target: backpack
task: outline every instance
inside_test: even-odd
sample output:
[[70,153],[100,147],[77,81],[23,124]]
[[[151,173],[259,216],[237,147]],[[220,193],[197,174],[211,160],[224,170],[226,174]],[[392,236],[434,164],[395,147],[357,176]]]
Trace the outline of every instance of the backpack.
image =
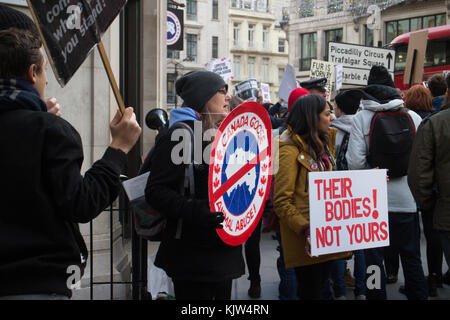
[[346,153],[348,148],[350,133],[346,132],[344,136],[337,155],[336,156],[336,160],[337,170],[339,171],[348,170],[348,166],[346,158]]
[[[132,207],[135,219],[135,229],[137,234],[144,239],[151,241],[161,241],[162,237],[167,221],[166,217],[149,205],[145,200]],[[194,164],[192,160],[191,163],[187,164],[185,168],[185,173],[183,182],[180,185],[180,192],[183,196],[188,189],[191,197],[195,194],[194,175]],[[154,154],[155,146],[149,152],[145,161],[140,170],[139,174],[143,174],[149,172]],[[187,129],[190,134],[192,143],[191,146],[193,146],[193,142],[194,134],[192,128],[188,125],[182,122],[179,122],[174,124],[172,128],[177,129]],[[181,234],[181,228],[182,224],[181,219],[178,222],[176,234],[175,238],[180,238]],[[191,149],[191,156],[193,160],[194,151]],[[164,132],[160,134],[167,134],[168,130]]]
[[377,168],[389,169],[388,174],[390,178],[395,178],[407,175],[408,169],[409,159],[416,131],[414,123],[411,117],[408,113],[407,109],[402,108],[395,111],[383,111],[375,113],[372,119],[369,136],[369,153],[367,158],[368,162],[372,168],[379,167]]

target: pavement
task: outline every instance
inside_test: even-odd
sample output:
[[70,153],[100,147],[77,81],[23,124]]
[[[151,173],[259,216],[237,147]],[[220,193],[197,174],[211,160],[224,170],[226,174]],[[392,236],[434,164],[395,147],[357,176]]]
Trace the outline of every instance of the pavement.
[[[260,269],[262,290],[260,299],[251,299],[247,293],[250,283],[247,274],[238,279],[233,281],[232,296],[232,300],[278,300],[278,295],[279,275],[276,267],[276,263],[279,253],[276,249],[278,242],[273,239],[274,233],[272,232],[265,233],[263,232],[261,236],[260,249],[261,247],[261,265]],[[406,296],[398,292],[399,287],[404,284],[404,280],[403,271],[400,263],[400,267],[397,284],[387,284],[387,294],[388,300],[407,300]],[[450,300],[450,286],[443,285],[444,288],[438,288],[438,297],[432,298],[428,300]],[[426,277],[428,274],[426,259],[426,244],[422,231],[421,238],[421,249],[422,263],[425,275]],[[353,288],[347,288],[347,292],[346,296],[347,300],[354,300]],[[353,275],[353,259],[348,261],[348,267]],[[444,258],[443,269],[444,274],[448,269]]]

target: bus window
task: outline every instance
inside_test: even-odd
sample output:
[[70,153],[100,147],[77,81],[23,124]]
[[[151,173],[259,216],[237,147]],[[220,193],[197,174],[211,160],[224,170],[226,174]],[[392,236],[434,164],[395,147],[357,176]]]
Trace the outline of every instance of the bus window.
[[395,48],[396,52],[395,71],[402,71],[405,69],[407,56],[408,45],[406,44],[407,45],[402,45],[398,46]]
[[[424,68],[439,66],[448,65],[450,61],[450,41],[440,40],[429,41],[427,47],[424,63]],[[401,45],[395,47],[396,53],[395,71],[404,71],[406,64],[408,45],[407,44]]]

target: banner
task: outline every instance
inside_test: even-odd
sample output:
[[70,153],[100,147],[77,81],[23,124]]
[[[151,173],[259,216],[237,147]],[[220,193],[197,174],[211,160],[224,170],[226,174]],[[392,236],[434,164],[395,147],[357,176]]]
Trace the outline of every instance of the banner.
[[184,19],[183,10],[168,8],[167,11],[167,50],[175,50],[182,51],[184,42],[183,30],[184,26]]
[[223,58],[221,59],[217,59],[210,62],[206,64],[205,65],[206,70],[213,72],[219,75],[223,78],[225,82],[227,82],[234,79],[232,65],[231,59],[227,58]]
[[106,0],[87,0],[83,1],[77,0],[54,1],[38,0],[27,0],[31,11],[37,25],[44,39],[45,48],[57,80],[62,87],[66,85],[82,64],[96,44],[100,43],[102,35],[105,33],[126,3],[126,0],[104,1]]
[[231,112],[221,125],[215,137],[211,154],[211,161],[209,175],[209,198],[211,210],[225,213],[224,229],[217,229],[217,233],[225,243],[234,246],[242,244],[250,237],[260,220],[271,185],[272,155],[272,138],[270,117],[267,112],[258,102],[245,102]]
[[335,77],[335,65],[332,63],[324,61],[318,60],[313,59],[311,63],[310,76],[311,79],[326,78],[327,80],[326,88],[330,94],[332,93],[334,89]]
[[312,255],[318,255],[387,246],[389,245],[388,206],[387,193],[386,170],[362,170],[358,171],[310,172],[308,177],[309,181],[311,251]]

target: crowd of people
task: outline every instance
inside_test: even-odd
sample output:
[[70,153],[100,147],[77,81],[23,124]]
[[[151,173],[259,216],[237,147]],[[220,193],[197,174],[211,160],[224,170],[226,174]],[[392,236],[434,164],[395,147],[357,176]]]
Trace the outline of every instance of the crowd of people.
[[[345,299],[347,262],[354,258],[354,295],[357,300],[387,300],[386,285],[398,281],[399,260],[402,265],[405,283],[400,289],[410,300],[423,300],[437,295],[437,288],[450,284],[450,273],[443,270],[443,256],[450,266],[450,152],[448,143],[450,136],[450,76],[435,75],[426,84],[413,85],[402,98],[386,68],[374,65],[365,88],[341,90],[330,103],[325,78],[305,81],[291,92],[287,101],[280,100],[276,104],[262,103],[261,91],[249,99],[258,102],[267,110],[278,143],[279,170],[274,176],[262,219],[243,246],[229,246],[220,239],[216,230],[223,228],[224,213],[211,210],[208,197],[209,162],[175,163],[172,158],[178,143],[171,137],[176,129],[191,137],[197,123],[201,123],[202,133],[217,128],[230,112],[244,102],[243,97],[230,95],[228,86],[220,75],[207,71],[192,71],[176,80],[176,92],[183,100],[182,107],[171,110],[169,128],[160,133],[148,163],[150,173],[145,189],[145,198],[148,204],[167,219],[154,263],[173,280],[176,300],[231,300],[232,281],[244,275],[247,266],[250,283],[248,294],[252,299],[261,297],[260,244],[262,225],[274,231],[279,244],[277,267],[280,277],[279,298],[283,300],[314,300]],[[0,4],[0,144],[6,156],[0,158],[0,163],[6,170],[0,183],[4,208],[0,216],[0,299],[69,299],[72,293],[67,284],[67,266],[75,265],[84,270],[88,253],[77,224],[92,221],[116,198],[121,186],[120,176],[127,156],[142,132],[132,108],[127,108],[123,114],[117,113],[110,125],[112,140],[104,155],[82,176],[80,172],[83,159],[82,144],[78,132],[62,118],[56,98],[46,98],[46,61],[40,38],[32,21],[23,14]],[[308,176],[309,172],[370,169],[389,168],[387,180],[390,246],[317,256],[311,254]],[[381,269],[381,287],[367,287],[367,266],[376,265]],[[423,271],[420,251],[420,216],[426,241],[428,276]],[[395,140],[379,127],[388,122],[400,128]],[[211,141],[203,141],[202,155]]]

